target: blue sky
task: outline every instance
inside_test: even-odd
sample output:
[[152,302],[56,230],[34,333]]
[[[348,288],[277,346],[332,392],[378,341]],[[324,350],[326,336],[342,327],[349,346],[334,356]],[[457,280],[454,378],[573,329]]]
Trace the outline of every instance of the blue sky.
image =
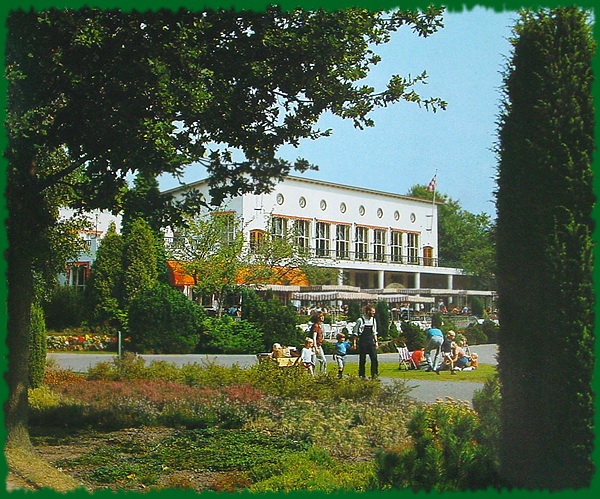
[[[434,113],[411,103],[403,102],[372,112],[376,127],[361,130],[354,129],[351,122],[327,115],[322,117],[319,127],[333,129],[332,137],[303,141],[298,148],[287,146],[280,150],[280,156],[291,161],[301,156],[319,167],[319,171],[304,173],[311,178],[404,194],[415,184],[428,184],[437,169],[438,190],[459,201],[463,208],[474,213],[484,212],[495,218],[494,194],[497,159],[492,149],[496,141],[497,125],[501,101],[502,71],[510,54],[509,36],[518,15],[514,12],[498,12],[480,6],[469,11],[445,13],[444,20],[445,27],[431,37],[421,38],[406,29],[396,34],[391,42],[375,49],[383,60],[372,71],[367,82],[380,90],[392,74],[416,76],[426,69],[429,83],[416,89],[422,97],[439,97],[448,102],[447,110]],[[207,177],[205,171],[195,164],[183,178],[187,183]],[[178,182],[170,178],[161,178],[160,188],[174,188]]]

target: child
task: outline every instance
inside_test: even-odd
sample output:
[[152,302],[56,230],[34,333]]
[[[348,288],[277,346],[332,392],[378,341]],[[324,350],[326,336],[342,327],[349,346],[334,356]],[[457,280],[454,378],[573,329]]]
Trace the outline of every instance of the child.
[[305,368],[308,369],[311,375],[314,375],[314,368],[315,364],[314,359],[313,339],[309,337],[305,338],[304,346],[301,353],[301,360]]
[[335,344],[335,348],[333,358],[337,363],[338,369],[338,378],[342,378],[345,362],[345,357],[348,351],[352,346],[349,342],[345,340],[345,334],[341,332],[336,335],[337,342]]

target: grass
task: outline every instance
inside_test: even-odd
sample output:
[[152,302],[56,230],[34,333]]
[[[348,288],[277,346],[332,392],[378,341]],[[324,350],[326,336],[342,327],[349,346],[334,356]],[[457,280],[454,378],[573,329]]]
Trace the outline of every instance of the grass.
[[[379,377],[407,380],[448,381],[457,382],[471,382],[484,383],[487,379],[496,373],[496,366],[488,364],[480,364],[474,371],[457,371],[454,375],[447,371],[441,371],[438,376],[434,373],[420,370],[413,370],[399,369],[397,363],[387,363],[379,362]],[[357,375],[358,371],[358,366],[355,362],[345,365],[344,374],[349,375]],[[332,363],[328,363],[328,371],[332,372],[336,372],[336,366]],[[369,374],[370,370],[370,363],[367,359],[366,373]]]

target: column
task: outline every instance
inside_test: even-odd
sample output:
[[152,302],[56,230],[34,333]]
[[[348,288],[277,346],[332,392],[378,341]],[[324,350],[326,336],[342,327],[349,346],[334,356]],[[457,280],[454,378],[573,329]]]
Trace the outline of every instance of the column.
[[450,274],[446,277],[448,277],[448,281],[447,286],[448,289],[453,289],[453,276],[454,275]]
[[378,284],[377,288],[379,289],[383,289],[385,286],[384,276],[384,272],[383,270],[379,270],[377,273]]
[[414,281],[415,281],[414,286],[417,290],[418,289],[421,287],[420,278],[420,274],[421,273],[417,272],[415,273],[414,274]]

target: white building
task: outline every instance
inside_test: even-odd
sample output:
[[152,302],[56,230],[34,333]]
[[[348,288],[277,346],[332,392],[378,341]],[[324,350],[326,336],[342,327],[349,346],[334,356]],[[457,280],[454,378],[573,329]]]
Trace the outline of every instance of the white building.
[[[467,295],[492,296],[491,292],[469,291],[469,278],[461,269],[439,266],[437,227],[437,204],[417,198],[293,176],[289,176],[275,187],[271,193],[259,195],[247,194],[225,201],[218,211],[230,211],[241,220],[245,240],[249,243],[259,240],[269,229],[280,233],[293,230],[299,245],[309,250],[314,265],[338,269],[337,284],[351,286],[381,293],[390,292],[426,296],[439,296],[447,304],[465,304]],[[190,189],[201,191],[208,199],[208,182],[204,180],[166,191],[177,199]]]
[[[77,260],[73,261],[67,262],[66,266],[65,273],[58,276],[59,284],[72,286],[82,290],[84,289],[90,274],[91,265],[95,259],[98,248],[111,222],[115,223],[118,232],[120,230],[121,220],[121,215],[113,215],[107,211],[96,210],[86,214],[89,224],[88,228],[79,233],[86,243],[87,250],[79,254]],[[76,211],[68,208],[61,208],[59,212],[59,219],[69,219],[76,215]]]

